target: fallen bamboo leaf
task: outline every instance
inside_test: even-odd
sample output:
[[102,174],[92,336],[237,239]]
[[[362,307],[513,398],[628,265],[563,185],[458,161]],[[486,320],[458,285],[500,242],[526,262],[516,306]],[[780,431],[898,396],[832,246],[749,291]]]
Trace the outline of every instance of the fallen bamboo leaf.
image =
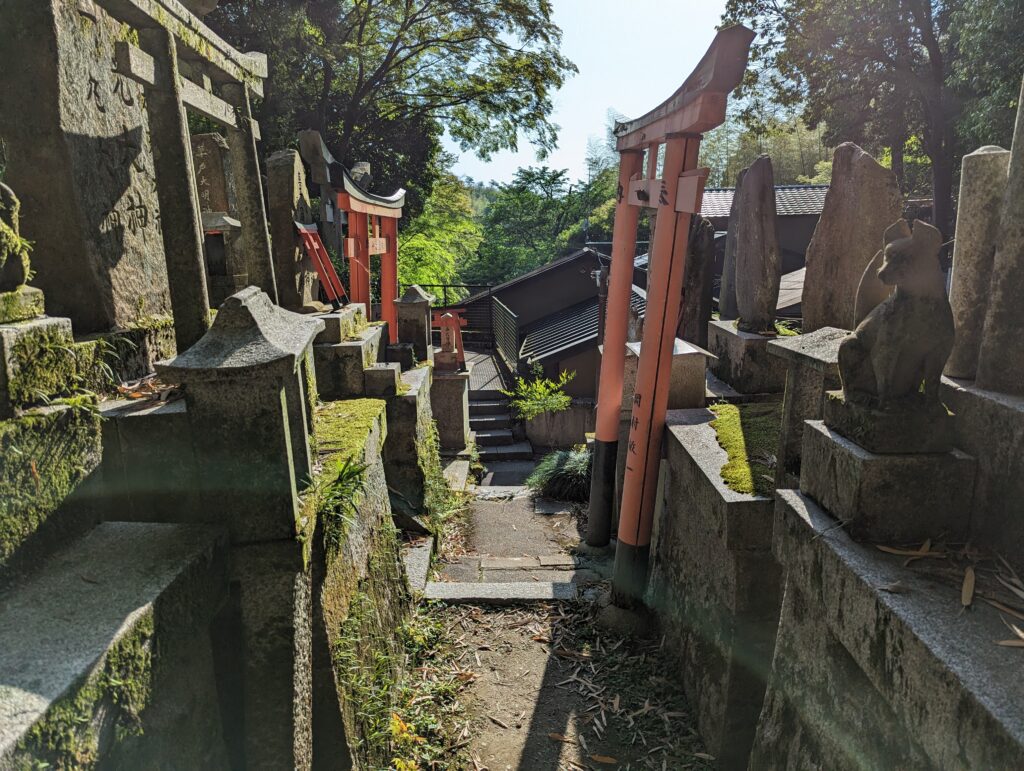
[[1024,620],[1024,611],[1014,608],[999,601],[984,595],[980,595],[985,602],[992,606],[1021,620]]
[[486,716],[495,724],[504,729],[508,729],[509,727],[508,725],[499,719],[490,715]]
[[701,752],[697,752],[692,754],[694,755],[692,756],[702,759],[710,761],[714,761],[715,757],[709,754]]
[[558,733],[549,733],[548,736],[551,740],[560,742],[568,744],[576,744],[573,740],[569,739],[563,735]]
[[611,756],[593,754],[589,755],[589,759],[597,763],[605,765],[613,765],[618,763],[617,759]]
[[966,608],[971,606],[973,600],[975,588],[975,572],[973,566],[968,566],[965,570],[961,593],[961,605]]
[[1009,647],[1024,648],[1024,640],[1020,639],[1012,639],[1008,640],[996,641],[997,645],[1005,647]]
[[1024,599],[1024,590],[1017,587],[1012,583],[1006,580],[1001,575],[997,574],[996,575],[997,580],[1005,587],[1020,599]]

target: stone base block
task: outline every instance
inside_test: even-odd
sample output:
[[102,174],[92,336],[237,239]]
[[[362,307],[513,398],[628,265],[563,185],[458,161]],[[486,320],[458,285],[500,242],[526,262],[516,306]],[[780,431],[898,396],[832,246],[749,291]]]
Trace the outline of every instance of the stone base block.
[[249,283],[247,272],[228,276],[218,275],[207,275],[210,308],[219,308],[226,299],[246,287]]
[[401,371],[399,365],[386,363],[377,363],[363,369],[365,392],[366,397],[385,398],[397,394],[400,389],[400,379]]
[[364,305],[360,303],[351,303],[340,310],[321,314],[317,316],[325,322],[325,329],[318,334],[315,340],[315,344],[327,344],[340,343],[355,335],[357,331],[365,327],[367,322]]
[[365,394],[364,370],[378,361],[382,334],[380,326],[369,326],[354,339],[332,344],[317,344],[313,345],[317,385],[321,396],[329,400],[358,397]]
[[904,557],[884,554],[870,546],[855,543],[824,510],[796,491],[782,490],[777,493],[773,549],[787,576],[774,659],[749,768],[754,769],[969,769],[1018,769],[1024,752],[1024,680],[1018,676],[1021,650],[993,644],[1011,636],[997,610],[977,600],[966,613],[960,603],[960,585],[932,580],[924,570],[904,566]]
[[43,292],[37,288],[26,286],[22,286],[17,289],[9,292],[0,292],[0,324],[3,324],[27,320],[43,315],[45,311],[45,304]]
[[856,539],[882,543],[919,543],[927,539],[963,542],[968,538],[975,471],[975,459],[958,450],[945,453],[884,455],[872,453],[817,421],[808,421],[804,428],[800,489],[842,522],[846,532]]
[[430,392],[431,409],[437,426],[441,449],[458,451],[466,448],[470,440],[469,405],[469,394],[470,372],[448,372],[438,371],[435,367]]
[[423,514],[425,500],[425,478],[420,455],[429,451],[428,444],[432,425],[431,396],[431,383],[432,367],[417,367],[402,374],[403,391],[387,400],[387,437],[384,447],[385,469],[389,490],[392,494],[392,510],[397,514],[416,516]]
[[956,446],[976,458],[977,468],[971,527],[971,543],[996,549],[1012,564],[1019,574],[1024,575],[1024,518],[1021,514],[1021,502],[1024,498],[1024,423],[1024,398],[985,390],[977,387],[973,382],[943,378],[942,398],[955,413]]
[[75,355],[72,349],[72,327],[70,319],[44,316],[30,320],[0,325],[0,419],[11,417],[18,408],[40,403],[48,398],[69,391],[75,370]]
[[849,331],[831,327],[824,327],[810,333],[796,336],[778,337],[768,343],[768,352],[781,358],[786,362],[786,382],[783,403],[783,414],[776,468],[776,488],[794,488],[798,486],[801,462],[802,432],[806,420],[821,420],[826,392],[841,386],[838,368],[838,347]]
[[657,509],[651,560],[651,577],[648,603],[659,615],[667,649],[676,655],[686,696],[694,710],[703,740],[721,768],[746,768],[772,656],[780,598],[780,570],[771,552],[773,505],[771,498],[737,493],[726,486],[720,473],[728,458],[709,423],[715,416],[706,409],[669,412],[665,441],[666,453],[662,506]]
[[825,425],[851,440],[870,452],[880,454],[946,453],[953,449],[953,417],[940,402],[926,407],[885,411],[869,407],[844,399],[842,391],[828,391],[824,404],[823,416]]
[[403,372],[412,368],[416,365],[416,360],[414,346],[409,343],[399,343],[395,344],[389,344],[386,349],[386,357],[388,362],[398,363]]
[[769,342],[776,338],[739,331],[733,321],[710,321],[708,328],[708,344],[710,353],[716,358],[709,363],[709,367],[716,376],[742,393],[782,393],[784,389],[786,366],[779,358],[770,354],[767,347]]

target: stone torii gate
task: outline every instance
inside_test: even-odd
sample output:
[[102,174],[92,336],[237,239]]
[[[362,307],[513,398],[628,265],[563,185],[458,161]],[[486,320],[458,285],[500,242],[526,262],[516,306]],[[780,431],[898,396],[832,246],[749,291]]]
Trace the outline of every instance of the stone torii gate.
[[[630,605],[640,600],[645,583],[668,392],[672,350],[681,307],[683,278],[691,216],[699,212],[707,170],[696,168],[702,134],[724,122],[728,94],[741,82],[754,32],[740,25],[720,30],[695,70],[670,98],[643,117],[615,125],[620,164],[600,382],[587,544],[600,548],[609,542],[630,296],[638,219],[642,207],[658,212],[651,247],[647,305],[629,437],[612,592],[617,605]],[[658,174],[659,149],[665,147],[660,178]]]
[[381,320],[388,322],[389,342],[397,343],[397,310],[394,304],[398,297],[397,257],[397,224],[402,215],[406,191],[402,188],[389,196],[373,194],[363,188],[346,168],[334,158],[317,130],[299,131],[300,153],[310,166],[312,179],[321,186],[321,198],[331,197],[334,205],[323,210],[338,229],[342,216],[347,223],[347,237],[340,242],[349,261],[349,297],[351,301],[365,304],[368,318],[372,318],[370,262],[372,256],[381,256]]
[[[186,109],[194,110],[227,130],[231,170],[238,199],[238,213],[247,254],[248,279],[276,301],[277,293],[256,141],[260,138],[258,125],[252,118],[250,96],[262,97],[268,71],[266,55],[236,51],[177,0],[88,0],[139,32],[139,47],[126,40],[116,42],[115,71],[141,84],[146,90],[146,102],[152,141],[163,237],[178,351],[184,351],[199,339],[209,327],[209,302],[203,253],[204,231],[198,203]],[[214,7],[215,1],[189,4],[201,11]]]

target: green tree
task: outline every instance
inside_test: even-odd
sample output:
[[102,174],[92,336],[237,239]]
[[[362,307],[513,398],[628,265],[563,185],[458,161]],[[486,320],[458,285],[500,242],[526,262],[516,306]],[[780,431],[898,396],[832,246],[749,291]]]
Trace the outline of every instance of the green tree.
[[426,197],[437,174],[441,135],[446,131],[465,149],[474,149],[482,158],[499,149],[515,149],[521,133],[543,153],[555,146],[557,127],[550,122],[551,96],[577,68],[560,52],[561,31],[552,21],[549,0],[333,0],[226,0],[207,18],[212,27],[243,50],[261,50],[269,55],[270,73],[264,101],[255,109],[269,147],[293,146],[297,129],[318,128],[340,160],[349,165],[363,159],[371,162],[379,189],[408,186],[414,212]]
[[899,156],[910,136],[920,134],[923,150],[931,162],[935,222],[945,233],[951,230],[955,130],[960,108],[950,80],[959,52],[954,17],[970,4],[964,0],[728,0],[724,21],[748,23],[759,34],[751,52],[752,65],[745,84],[747,94],[764,94],[784,107],[800,106],[808,126],[826,125],[825,139],[830,145],[848,139],[894,148],[893,169],[902,174]]
[[399,280],[402,285],[417,284],[443,284],[455,282],[459,267],[472,259],[482,239],[480,227],[474,220],[469,196],[463,183],[451,173],[445,173],[437,180],[421,214],[409,222],[399,234]]

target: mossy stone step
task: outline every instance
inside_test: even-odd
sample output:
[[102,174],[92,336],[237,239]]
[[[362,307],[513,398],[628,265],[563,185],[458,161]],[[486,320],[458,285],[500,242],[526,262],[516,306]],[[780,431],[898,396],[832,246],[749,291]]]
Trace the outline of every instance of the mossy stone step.
[[34,761],[61,762],[61,748],[39,746],[58,735],[64,752],[73,744],[83,757],[98,752],[97,739],[115,727],[142,719],[140,729],[147,729],[145,709],[155,697],[154,650],[169,658],[179,642],[156,638],[170,628],[176,637],[205,635],[205,625],[226,597],[227,588],[223,538],[216,529],[197,526],[111,522],[99,525],[80,540],[47,560],[31,575],[0,593],[0,768],[30,767]]
[[37,288],[26,286],[22,286],[12,291],[6,292],[0,292],[0,324],[9,323],[28,320],[43,315],[45,311],[45,304],[43,292]]
[[364,369],[380,361],[383,327],[379,325],[371,325],[356,333],[354,337],[337,343],[314,344],[313,349],[318,391],[322,397],[330,400],[361,397],[365,395]]

